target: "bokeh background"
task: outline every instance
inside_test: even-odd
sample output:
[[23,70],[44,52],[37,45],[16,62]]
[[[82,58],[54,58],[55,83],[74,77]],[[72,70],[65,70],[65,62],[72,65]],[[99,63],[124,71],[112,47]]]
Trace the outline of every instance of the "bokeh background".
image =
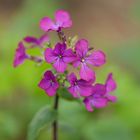
[[[58,9],[64,9],[69,11],[73,20],[73,26],[70,30],[66,30],[66,34],[72,36],[79,35],[79,38],[87,38],[92,46],[103,49],[106,52],[108,61],[106,65],[99,69],[97,69],[98,78],[97,80],[103,83],[108,73],[112,71],[118,84],[118,88],[114,94],[118,96],[118,101],[114,104],[110,104],[107,108],[96,110],[92,113],[88,113],[85,109],[83,105],[76,102],[69,102],[62,99],[60,100],[59,136],[61,140],[140,140],[140,0],[0,0],[0,140],[26,140],[27,131],[28,125],[36,112],[42,107],[47,104],[51,104],[53,99],[48,98],[44,92],[40,89],[37,86],[42,74],[48,67],[48,66],[39,67],[32,62],[26,62],[15,70],[12,65],[15,49],[18,43],[24,36],[29,35],[38,36],[43,33],[39,28],[39,22],[41,18],[47,15],[53,17],[54,12]],[[39,136],[38,140],[51,139],[51,130],[47,128],[42,130]]]

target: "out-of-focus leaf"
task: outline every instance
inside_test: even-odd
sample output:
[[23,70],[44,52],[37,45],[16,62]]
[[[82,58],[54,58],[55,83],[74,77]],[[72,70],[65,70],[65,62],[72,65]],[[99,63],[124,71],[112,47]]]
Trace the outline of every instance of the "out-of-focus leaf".
[[39,133],[41,130],[42,129],[47,125],[48,125],[54,121],[56,118],[57,120],[57,113],[56,111],[51,109],[48,107],[43,107],[35,116],[31,122],[29,126],[28,134],[27,139],[30,140],[35,140],[39,134]]

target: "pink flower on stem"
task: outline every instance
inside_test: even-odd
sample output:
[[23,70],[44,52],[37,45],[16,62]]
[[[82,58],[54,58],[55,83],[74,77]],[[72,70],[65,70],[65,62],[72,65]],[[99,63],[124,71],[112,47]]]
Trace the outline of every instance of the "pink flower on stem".
[[117,87],[117,85],[114,79],[113,80],[113,75],[114,74],[110,73],[107,78],[105,86],[106,88],[106,95],[105,95],[109,101],[114,102],[117,100],[116,96],[114,96],[108,93],[115,91]]
[[63,28],[67,28],[72,26],[72,21],[70,17],[69,13],[63,10],[57,10],[55,14],[55,19],[54,21],[48,17],[44,17],[40,22],[40,27],[43,31],[47,31],[46,32],[51,30],[56,31],[58,31],[62,29]]
[[59,85],[56,79],[56,78],[51,71],[46,71],[43,78],[38,85],[38,86],[44,90],[45,90],[45,91],[48,95],[49,96],[54,96],[55,95],[57,90],[59,87]]
[[57,43],[54,49],[48,48],[46,49],[45,54],[45,58],[48,63],[53,63],[53,67],[55,68],[57,72],[63,73],[66,69],[67,68],[67,64],[73,62],[75,59],[75,55],[72,50],[73,49],[66,49],[66,44]]
[[45,34],[43,35],[39,38],[36,38],[32,36],[28,36],[24,38],[24,40],[25,42],[33,45],[32,47],[34,47],[38,46],[43,47],[44,43],[48,42],[49,40],[49,39],[48,35]]
[[18,47],[16,50],[15,56],[13,64],[14,67],[18,67],[17,66],[22,64],[24,61],[24,60],[29,58],[29,57],[26,53],[26,49],[23,43],[21,42],[19,42]]
[[68,76],[68,80],[70,84],[70,88],[69,86],[68,91],[74,96],[72,97],[79,98],[82,96],[86,97],[91,95],[92,93],[92,85],[93,81],[86,81],[82,79],[80,79],[78,80],[74,73],[72,73]]
[[84,103],[86,107],[87,110],[91,112],[94,110],[93,107],[98,108],[102,108],[106,106],[107,106],[108,102],[115,102],[116,100],[116,96],[114,96],[110,94],[108,94],[116,89],[116,83],[112,77],[112,74],[109,74],[107,79],[105,85],[101,84],[97,84],[94,86],[93,87],[92,91],[92,95],[88,97],[87,96],[84,100]]
[[95,75],[94,71],[90,68],[89,67],[88,65],[91,64],[89,65],[98,66],[96,67],[103,65],[105,62],[105,54],[101,51],[97,50],[99,51],[94,51],[91,53],[89,53],[89,45],[87,40],[83,39],[79,40],[76,44],[75,50],[76,52],[77,58],[73,64],[75,68],[76,67],[80,66],[80,77],[83,79],[88,81],[92,79],[95,79]]

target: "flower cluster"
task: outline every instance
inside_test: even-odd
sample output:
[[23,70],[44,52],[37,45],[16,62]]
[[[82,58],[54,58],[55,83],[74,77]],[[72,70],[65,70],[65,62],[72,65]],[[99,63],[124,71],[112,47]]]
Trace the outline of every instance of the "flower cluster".
[[[39,82],[38,86],[45,91],[48,96],[52,96],[56,95],[59,88],[64,88],[75,98],[83,98],[83,102],[85,106],[88,111],[92,111],[96,108],[101,108],[107,106],[108,102],[115,102],[117,98],[109,93],[116,89],[116,83],[113,78],[112,73],[109,74],[105,83],[105,84],[96,83],[96,75],[93,67],[99,67],[105,64],[106,60],[105,53],[100,50],[94,50],[94,48],[90,47],[88,41],[85,39],[80,39],[75,41],[74,45],[71,44],[67,38],[62,30],[64,28],[70,28],[72,25],[72,21],[67,11],[61,10],[57,10],[55,14],[55,19],[53,20],[48,17],[44,17],[40,22],[40,28],[45,32],[40,38],[36,38],[31,36],[26,37],[20,42],[16,51],[14,62],[14,67],[16,67],[24,62],[26,59],[34,61],[38,63],[46,62],[52,65],[52,69],[46,71],[43,76],[42,80]],[[56,32],[60,39],[61,40],[54,45],[51,44],[50,39],[47,34],[52,31]],[[31,49],[37,47],[41,50],[40,56],[32,56],[27,53],[27,49]],[[27,45],[25,48],[25,44]]]

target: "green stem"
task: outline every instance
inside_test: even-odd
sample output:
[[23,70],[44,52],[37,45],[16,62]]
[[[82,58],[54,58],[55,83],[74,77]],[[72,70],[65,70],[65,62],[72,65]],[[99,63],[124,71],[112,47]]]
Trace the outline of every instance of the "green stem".
[[[53,123],[53,140],[58,140],[58,121],[56,119]],[[59,97],[57,94],[56,94],[54,102],[54,108],[57,112],[58,109]]]

